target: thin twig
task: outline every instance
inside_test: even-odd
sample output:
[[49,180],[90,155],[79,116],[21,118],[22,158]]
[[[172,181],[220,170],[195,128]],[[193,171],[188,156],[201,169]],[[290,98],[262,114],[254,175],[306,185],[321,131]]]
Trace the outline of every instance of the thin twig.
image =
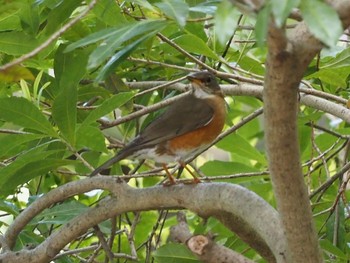
[[347,164],[342,167],[342,169],[330,178],[318,188],[309,195],[310,200],[313,197],[322,191],[328,188],[337,180],[346,172],[350,169],[350,162],[347,163]]
[[132,113],[126,116],[122,117],[110,122],[107,122],[100,119],[99,121],[102,125],[101,129],[106,129],[120,124],[131,120],[142,116],[149,113],[153,112],[166,106],[186,96],[191,92],[189,91],[173,97],[160,102],[147,107],[141,110]]

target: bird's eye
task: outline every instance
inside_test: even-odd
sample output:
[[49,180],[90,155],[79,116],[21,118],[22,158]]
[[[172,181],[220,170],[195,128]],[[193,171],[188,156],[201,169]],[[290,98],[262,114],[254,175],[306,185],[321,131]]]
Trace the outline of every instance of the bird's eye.
[[211,81],[212,80],[211,77],[209,77],[205,80],[207,81],[205,82],[209,84]]

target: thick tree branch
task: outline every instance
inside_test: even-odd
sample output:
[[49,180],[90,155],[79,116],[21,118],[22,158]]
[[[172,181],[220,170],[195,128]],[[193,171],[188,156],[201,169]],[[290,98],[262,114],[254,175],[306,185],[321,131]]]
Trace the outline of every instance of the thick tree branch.
[[265,79],[264,98],[265,135],[268,154],[270,171],[278,208],[286,235],[290,257],[286,261],[295,263],[310,262],[323,262],[312,217],[307,191],[301,169],[299,147],[297,135],[298,87],[304,73],[311,60],[322,49],[322,44],[309,32],[305,23],[300,23],[291,33],[287,39],[283,30],[275,27],[272,22],[269,28],[267,43],[268,47],[267,70]]
[[8,251],[0,255],[0,261],[4,262],[47,262],[58,254],[64,246],[92,227],[118,214],[130,211],[137,211],[161,208],[167,209],[186,208],[206,218],[212,216],[217,218],[255,249],[270,262],[283,262],[286,255],[284,237],[277,212],[260,197],[244,188],[237,185],[218,183],[191,185],[180,185],[168,187],[160,186],[135,190],[124,183],[120,183],[120,177],[108,177],[100,176],[69,183],[53,190],[36,201],[18,216],[5,234],[7,244],[12,248],[19,233],[32,218],[37,215],[44,209],[71,196],[98,188],[107,190],[111,192],[111,197],[102,200],[94,207],[89,209],[60,228],[47,239],[37,247],[29,251],[25,250],[17,252]]

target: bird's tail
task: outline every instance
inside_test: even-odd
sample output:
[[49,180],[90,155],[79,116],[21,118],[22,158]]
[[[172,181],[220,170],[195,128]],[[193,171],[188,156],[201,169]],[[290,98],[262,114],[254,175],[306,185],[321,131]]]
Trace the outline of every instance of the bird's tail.
[[115,156],[108,160],[104,163],[95,169],[89,176],[90,177],[94,176],[113,165],[115,163],[127,157],[130,154],[126,151],[122,150],[120,152],[115,155]]

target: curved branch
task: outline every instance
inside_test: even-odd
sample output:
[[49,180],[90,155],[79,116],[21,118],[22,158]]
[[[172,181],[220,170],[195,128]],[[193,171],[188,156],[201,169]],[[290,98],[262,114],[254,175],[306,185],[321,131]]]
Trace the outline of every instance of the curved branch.
[[13,247],[16,237],[26,224],[36,215],[46,208],[73,195],[96,188],[111,191],[111,197],[101,200],[95,207],[91,208],[64,225],[37,247],[31,251],[24,250],[17,252],[9,251],[0,255],[0,261],[5,262],[41,262],[46,262],[56,256],[63,247],[93,226],[118,214],[130,211],[140,211],[161,208],[167,209],[186,208],[206,218],[211,216],[216,217],[270,262],[284,262],[286,247],[286,243],[277,212],[261,198],[254,193],[240,186],[222,183],[206,183],[195,185],[179,185],[168,187],[159,186],[141,189],[130,188],[126,183],[120,183],[120,177],[99,176],[69,183],[53,190],[33,203],[17,217],[6,233],[6,243]]

